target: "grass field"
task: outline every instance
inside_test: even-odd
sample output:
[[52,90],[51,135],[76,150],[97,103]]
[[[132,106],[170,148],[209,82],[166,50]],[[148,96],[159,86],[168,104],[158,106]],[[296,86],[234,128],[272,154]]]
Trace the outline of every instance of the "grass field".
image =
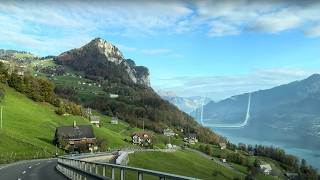
[[[54,107],[46,103],[38,103],[29,99],[23,95],[8,87],[5,87],[5,99],[0,103],[3,108],[3,127],[0,131],[0,163],[4,163],[21,159],[28,159],[40,157],[47,157],[51,156],[55,153],[56,149],[52,142],[56,127],[63,125],[71,125],[75,121],[79,124],[89,124],[88,120],[84,118],[76,116],[59,116],[55,114]],[[94,129],[97,137],[105,139],[107,141],[107,145],[111,148],[127,147],[129,144],[123,141],[126,136],[122,135],[107,128],[95,128]]]
[[181,175],[194,177],[204,179],[232,179],[236,177],[243,178],[237,174],[230,170],[224,167],[219,165],[213,161],[203,157],[195,153],[185,150],[169,153],[165,152],[137,152],[133,154],[130,154],[129,159],[129,165],[132,166],[161,171],[177,174]]

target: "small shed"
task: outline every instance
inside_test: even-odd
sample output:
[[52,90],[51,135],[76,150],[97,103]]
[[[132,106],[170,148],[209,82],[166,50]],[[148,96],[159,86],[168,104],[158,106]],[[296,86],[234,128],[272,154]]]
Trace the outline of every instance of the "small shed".
[[116,117],[112,117],[110,123],[113,124],[118,124],[118,118]]
[[112,98],[118,98],[120,96],[117,94],[109,94],[109,97]]

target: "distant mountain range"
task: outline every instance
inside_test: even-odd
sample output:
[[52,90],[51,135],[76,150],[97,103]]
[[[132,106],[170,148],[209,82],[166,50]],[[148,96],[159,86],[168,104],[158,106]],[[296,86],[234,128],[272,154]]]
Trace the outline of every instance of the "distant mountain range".
[[209,98],[199,96],[185,97],[180,97],[178,96],[173,92],[158,91],[158,94],[164,99],[168,101],[176,106],[181,110],[189,114],[194,111],[201,106],[211,101],[211,99]]
[[[248,124],[243,128],[229,132],[246,137],[254,137],[261,140],[275,140],[288,143],[289,144],[298,144],[301,146],[307,146],[319,149],[320,147],[320,74],[315,74],[303,80],[294,82],[269,89],[252,92],[251,95],[250,118]],[[237,95],[218,102],[211,102],[204,106],[203,112],[203,117],[205,124],[209,125],[214,128],[218,124],[238,124],[244,121],[247,110],[249,93]],[[192,113],[195,114],[196,111],[200,112],[200,108]]]

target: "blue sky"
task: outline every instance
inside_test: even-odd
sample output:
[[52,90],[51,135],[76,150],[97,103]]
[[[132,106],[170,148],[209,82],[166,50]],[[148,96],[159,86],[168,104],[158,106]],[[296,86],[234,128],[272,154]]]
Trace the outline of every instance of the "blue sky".
[[103,38],[119,47],[125,57],[135,60],[137,64],[146,66],[150,69],[152,86],[157,90],[174,92],[180,96],[190,96],[197,95],[208,96],[216,100],[237,94],[271,87],[292,81],[302,79],[313,73],[319,72],[320,64],[320,4],[316,1],[309,0],[303,1],[270,0],[250,1],[245,0],[233,1],[173,1],[149,1],[125,1],[58,1],[54,2],[20,1],[5,1],[0,4],[0,48],[7,49],[25,50],[41,56],[48,55],[56,55],[69,49],[79,47],[97,36]]

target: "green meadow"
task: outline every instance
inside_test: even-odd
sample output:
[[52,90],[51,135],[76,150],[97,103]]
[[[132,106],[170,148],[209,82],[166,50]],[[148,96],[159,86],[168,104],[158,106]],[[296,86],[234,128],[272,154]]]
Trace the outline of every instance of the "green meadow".
[[[64,152],[57,149],[52,143],[56,127],[63,125],[72,125],[75,120],[77,124],[89,124],[88,119],[77,116],[68,115],[66,116],[60,116],[55,113],[55,109],[51,104],[35,102],[29,99],[25,96],[8,87],[5,87],[5,96],[0,105],[3,106],[3,127],[0,131],[0,163],[5,163],[22,159],[28,159],[44,157],[50,157],[54,155],[57,150],[59,154]],[[105,140],[111,149],[125,147],[129,145],[129,144],[122,140],[127,137],[127,135],[123,135],[117,132],[107,128],[95,128],[94,129],[97,137]],[[101,118],[107,119],[106,115]]]

